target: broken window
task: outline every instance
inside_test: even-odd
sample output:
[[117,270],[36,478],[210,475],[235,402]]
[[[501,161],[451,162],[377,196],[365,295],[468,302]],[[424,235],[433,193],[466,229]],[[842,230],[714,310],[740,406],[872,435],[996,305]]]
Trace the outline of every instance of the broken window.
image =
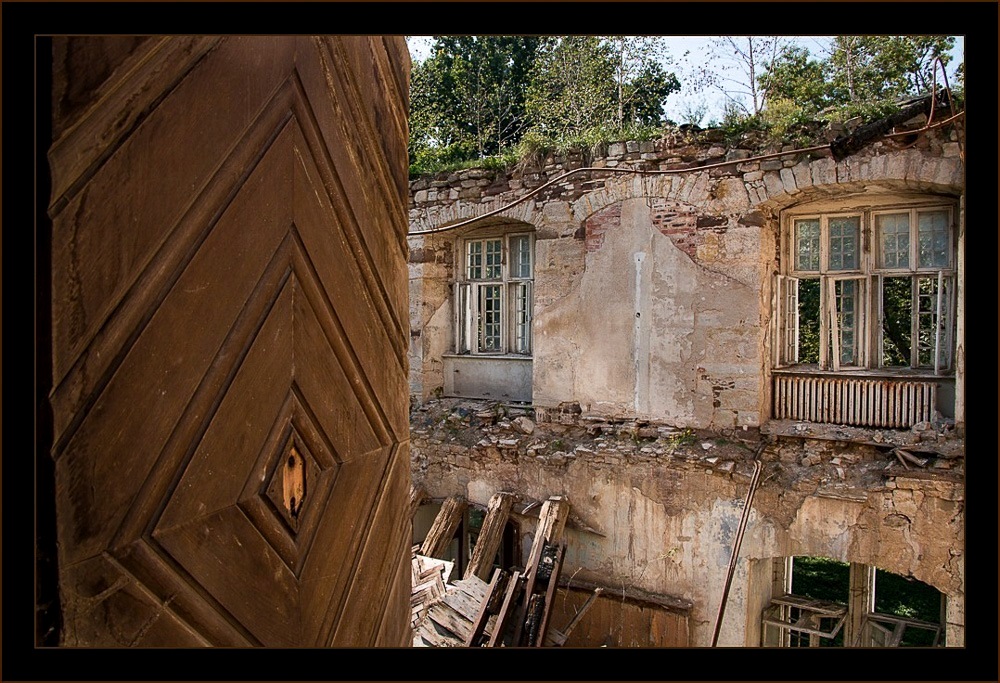
[[783,592],[772,599],[762,612],[762,645],[782,647],[930,647],[943,645],[942,626],[945,609],[945,596],[933,587],[916,580],[863,564],[850,564],[822,557],[796,557],[775,559],[776,576]]
[[506,234],[464,239],[462,252],[464,261],[456,286],[456,351],[460,354],[513,354],[526,356],[531,354],[532,288],[533,280],[533,236],[529,233],[511,233]]
[[775,284],[775,367],[824,370],[914,368],[944,374],[952,371],[955,322],[955,252],[953,208],[948,204],[788,216],[781,270]]

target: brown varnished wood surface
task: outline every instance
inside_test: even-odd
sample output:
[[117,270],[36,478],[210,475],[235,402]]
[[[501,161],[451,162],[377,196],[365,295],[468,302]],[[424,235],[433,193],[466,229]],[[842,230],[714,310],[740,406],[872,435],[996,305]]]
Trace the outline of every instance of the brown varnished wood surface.
[[[52,222],[53,434],[61,590],[65,621],[63,644],[89,646],[395,646],[409,643],[409,490],[406,361],[406,92],[409,64],[401,37],[178,37],[112,42],[69,47],[57,37],[54,82],[65,103],[54,107]],[[290,490],[305,494],[293,509],[287,501]],[[288,479],[289,454],[299,469]]]

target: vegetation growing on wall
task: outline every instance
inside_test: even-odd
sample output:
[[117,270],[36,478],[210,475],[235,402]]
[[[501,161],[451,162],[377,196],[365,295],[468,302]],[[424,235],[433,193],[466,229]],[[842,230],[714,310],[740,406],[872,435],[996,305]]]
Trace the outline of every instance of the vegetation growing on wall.
[[[623,36],[437,36],[428,58],[414,64],[411,81],[410,148],[411,176],[471,166],[506,168],[525,158],[549,151],[590,150],[612,141],[654,139],[677,126],[663,116],[665,100],[681,89],[679,78],[663,66],[671,61],[660,38]],[[688,87],[723,92],[729,104],[721,122],[708,123],[721,129],[728,144],[815,144],[826,123],[859,117],[863,123],[897,111],[899,101],[945,85],[935,60],[946,66],[956,39],[949,36],[836,36],[825,54],[817,56],[781,37],[722,37],[713,44],[711,59],[730,66],[714,74],[702,68]],[[958,67],[959,82],[949,84],[960,99],[964,69]]]
[[663,68],[664,51],[657,39],[620,36],[475,36],[453,37],[437,36],[427,59],[414,65],[411,78],[410,141],[409,152],[412,175],[465,166],[508,166],[523,156],[544,149],[591,146],[602,141],[657,137],[663,127],[663,106],[667,96],[681,88],[676,76]]

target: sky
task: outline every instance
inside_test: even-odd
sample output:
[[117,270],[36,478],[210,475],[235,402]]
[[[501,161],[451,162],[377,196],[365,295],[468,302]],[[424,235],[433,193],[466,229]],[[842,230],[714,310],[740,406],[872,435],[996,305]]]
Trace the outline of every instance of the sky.
[[[713,119],[721,120],[724,109],[724,97],[710,91],[693,92],[689,83],[691,74],[697,67],[716,63],[708,58],[707,51],[711,44],[713,36],[665,36],[667,51],[674,61],[667,65],[667,70],[675,72],[682,84],[681,90],[667,97],[665,111],[667,118],[679,122],[684,121],[684,112],[703,103],[706,109],[702,125]],[[810,54],[819,57],[832,38],[828,36],[801,36],[790,38],[793,42],[809,50]],[[428,36],[408,36],[407,40],[413,60],[419,61],[428,56],[432,38]],[[948,75],[950,82],[954,83],[954,70],[963,60],[964,36],[957,36]]]

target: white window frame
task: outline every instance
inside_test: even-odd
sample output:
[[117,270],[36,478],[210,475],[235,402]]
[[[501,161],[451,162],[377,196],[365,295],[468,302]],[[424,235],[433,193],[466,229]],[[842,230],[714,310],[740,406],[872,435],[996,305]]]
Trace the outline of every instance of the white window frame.
[[[772,306],[772,355],[775,369],[785,369],[799,365],[799,336],[798,285],[803,280],[820,280],[819,325],[819,371],[836,371],[851,369],[878,369],[890,372],[904,368],[933,371],[938,376],[954,370],[956,298],[955,208],[952,203],[931,203],[888,205],[857,210],[800,213],[788,212],[783,221],[780,271],[774,276]],[[889,366],[885,364],[883,352],[883,285],[886,277],[910,277],[914,282],[910,320],[911,327],[910,362],[908,366]],[[908,214],[909,226],[909,264],[905,267],[881,268],[881,235],[876,227],[878,215]],[[947,266],[919,266],[919,214],[938,211],[947,212],[948,235]],[[837,283],[848,280],[857,281],[855,363],[841,364],[835,292]],[[832,218],[859,217],[857,268],[834,270],[828,267],[831,252],[829,224]],[[933,363],[920,365],[917,278],[937,277],[937,296],[932,310],[928,312],[934,322],[934,338],[931,350]],[[797,268],[796,223],[816,219],[820,222],[820,261],[818,270],[801,270]]]
[[[457,246],[459,261],[455,286],[455,350],[457,354],[477,356],[495,356],[512,355],[528,358],[532,355],[533,286],[534,282],[534,234],[523,230],[497,233],[485,233],[459,238]],[[499,343],[496,349],[486,348],[483,299],[487,288],[499,287]],[[526,238],[528,243],[529,275],[522,276],[512,273],[512,242],[518,238]],[[497,241],[502,245],[499,277],[487,277],[485,259],[486,243]],[[483,262],[479,277],[472,277],[469,268],[470,244],[482,244]],[[517,307],[525,298],[526,304],[521,311]],[[523,289],[525,293],[522,299],[516,293]]]

